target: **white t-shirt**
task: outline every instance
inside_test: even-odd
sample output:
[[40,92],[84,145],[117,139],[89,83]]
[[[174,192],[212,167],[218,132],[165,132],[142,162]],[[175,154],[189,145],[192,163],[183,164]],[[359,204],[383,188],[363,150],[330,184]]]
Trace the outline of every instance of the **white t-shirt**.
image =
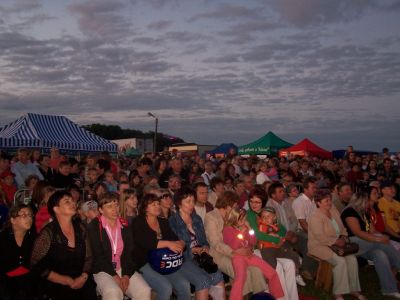
[[[294,200],[292,207],[297,219],[305,219],[308,223],[308,219],[317,207],[316,206],[315,202],[308,198],[303,192],[299,197]],[[302,230],[302,228],[299,222],[298,223],[298,229]]]
[[256,177],[256,183],[261,185],[266,181],[271,181],[271,179],[266,175],[262,172],[259,172]]

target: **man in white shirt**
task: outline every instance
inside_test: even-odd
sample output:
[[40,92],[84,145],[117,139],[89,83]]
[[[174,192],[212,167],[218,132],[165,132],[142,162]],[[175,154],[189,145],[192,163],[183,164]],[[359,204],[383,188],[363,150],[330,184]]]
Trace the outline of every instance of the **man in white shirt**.
[[316,269],[316,262],[309,258],[306,254],[308,251],[307,243],[308,241],[308,225],[307,221],[308,219],[317,207],[313,199],[317,189],[316,179],[312,177],[309,177],[304,180],[303,184],[304,192],[298,196],[294,201],[292,207],[298,221],[298,229],[296,233],[299,239],[298,244],[299,252],[303,254],[302,273],[303,277],[307,279],[312,279],[312,275]]
[[317,189],[316,182],[315,178],[309,176],[303,183],[304,192],[297,198],[294,201],[292,206],[299,223],[298,225],[298,229],[308,233],[308,225],[307,221],[308,219],[317,207],[313,200],[315,193]]
[[18,151],[18,162],[13,165],[11,169],[12,173],[16,174],[15,175],[15,179],[19,188],[23,187],[25,183],[25,179],[29,177],[30,175],[34,175],[38,176],[40,180],[41,180],[45,179],[39,170],[36,165],[35,165],[29,161],[28,153],[28,149],[20,148]]

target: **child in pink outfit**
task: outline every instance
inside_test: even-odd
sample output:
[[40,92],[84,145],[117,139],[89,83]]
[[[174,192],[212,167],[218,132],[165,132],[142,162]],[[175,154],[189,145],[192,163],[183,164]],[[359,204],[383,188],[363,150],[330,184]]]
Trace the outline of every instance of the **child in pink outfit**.
[[[242,299],[243,288],[246,278],[248,266],[255,266],[259,268],[269,283],[269,290],[274,297],[278,299],[284,296],[284,293],[276,271],[266,262],[264,260],[253,254],[246,256],[235,254],[233,254],[232,260],[235,276],[233,282],[229,300],[237,300]],[[251,248],[256,244],[257,240],[254,233],[246,223],[245,216],[245,212],[240,210],[232,209],[226,222],[223,232],[223,241],[234,250],[241,248]]]

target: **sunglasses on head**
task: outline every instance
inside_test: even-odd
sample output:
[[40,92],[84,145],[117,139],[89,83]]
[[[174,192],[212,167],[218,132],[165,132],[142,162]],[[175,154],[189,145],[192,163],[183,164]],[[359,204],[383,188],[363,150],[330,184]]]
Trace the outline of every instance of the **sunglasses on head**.
[[158,198],[162,199],[171,198],[171,195],[168,193],[162,195]]

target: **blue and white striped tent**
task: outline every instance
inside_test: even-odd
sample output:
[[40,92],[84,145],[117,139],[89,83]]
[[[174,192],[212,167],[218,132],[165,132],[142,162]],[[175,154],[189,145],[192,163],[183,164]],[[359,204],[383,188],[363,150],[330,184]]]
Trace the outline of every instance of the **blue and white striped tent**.
[[38,148],[47,149],[55,147],[61,150],[79,152],[97,152],[102,151],[117,152],[117,145],[107,140],[89,132],[76,124],[67,118],[63,116],[42,115],[38,114],[28,113],[15,121],[3,127],[0,131],[0,149],[13,149],[21,147],[30,148]]

